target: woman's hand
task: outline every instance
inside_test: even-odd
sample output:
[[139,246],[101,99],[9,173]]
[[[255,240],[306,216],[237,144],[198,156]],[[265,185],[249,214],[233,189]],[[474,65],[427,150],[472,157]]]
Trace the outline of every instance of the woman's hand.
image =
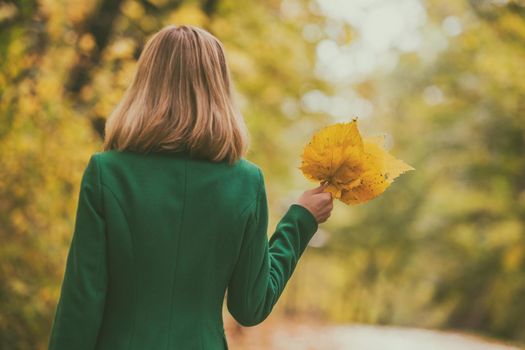
[[328,182],[325,182],[317,187],[304,192],[295,203],[303,206],[309,210],[313,215],[316,219],[318,223],[322,223],[326,221],[331,214],[333,206],[333,200],[331,192],[323,192],[324,188],[327,186]]

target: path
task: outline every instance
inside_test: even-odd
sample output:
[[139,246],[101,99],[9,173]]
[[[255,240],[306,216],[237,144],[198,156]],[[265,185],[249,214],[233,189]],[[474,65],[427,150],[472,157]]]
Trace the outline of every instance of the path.
[[354,350],[518,350],[518,347],[507,345],[465,334],[418,329],[361,325],[329,325],[313,322],[302,321],[298,322],[279,320],[273,318],[255,327],[236,327],[234,322],[225,322],[225,328],[230,350]]

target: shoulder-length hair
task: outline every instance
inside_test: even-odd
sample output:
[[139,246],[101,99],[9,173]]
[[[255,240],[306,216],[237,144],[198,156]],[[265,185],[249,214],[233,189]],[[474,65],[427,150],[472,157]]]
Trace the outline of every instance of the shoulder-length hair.
[[185,151],[196,157],[217,161],[227,160],[230,165],[246,154],[250,139],[244,119],[234,102],[233,89],[222,43],[208,31],[192,25],[168,25],[153,35],[147,42],[138,60],[138,66],[132,82],[105,124],[104,150],[129,150],[145,153],[159,151]]

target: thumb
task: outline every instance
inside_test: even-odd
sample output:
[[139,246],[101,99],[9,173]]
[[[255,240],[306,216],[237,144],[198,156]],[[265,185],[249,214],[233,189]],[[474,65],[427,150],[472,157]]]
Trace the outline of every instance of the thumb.
[[323,181],[320,185],[312,190],[315,193],[319,193],[323,192],[324,189],[328,186],[329,182],[327,181]]

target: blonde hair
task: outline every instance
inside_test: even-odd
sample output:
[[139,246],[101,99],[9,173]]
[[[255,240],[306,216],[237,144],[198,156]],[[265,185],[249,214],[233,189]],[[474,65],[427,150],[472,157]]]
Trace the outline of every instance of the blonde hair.
[[242,115],[234,103],[233,89],[222,43],[210,33],[203,29],[192,25],[168,25],[156,33],[147,42],[138,60],[138,66],[132,82],[105,124],[104,149],[131,150],[145,153],[159,151],[186,151],[194,156],[215,161],[227,160],[231,164],[246,154],[250,142],[248,132]]

